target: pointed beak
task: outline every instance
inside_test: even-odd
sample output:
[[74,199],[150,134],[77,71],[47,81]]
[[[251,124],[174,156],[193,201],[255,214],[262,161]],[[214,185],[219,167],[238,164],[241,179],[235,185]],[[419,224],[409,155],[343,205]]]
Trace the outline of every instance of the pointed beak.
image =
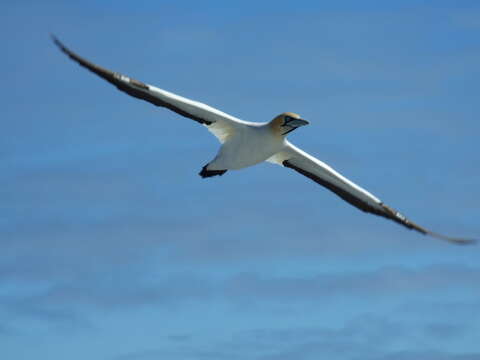
[[308,121],[301,119],[290,119],[286,121],[285,122],[283,126],[283,127],[289,129],[286,131],[281,135],[285,135],[298,128],[299,127],[306,125],[310,124],[309,123]]
[[301,126],[308,125],[309,123],[309,122],[303,119],[294,119],[289,121],[288,121],[286,125],[290,127],[292,127],[296,128]]

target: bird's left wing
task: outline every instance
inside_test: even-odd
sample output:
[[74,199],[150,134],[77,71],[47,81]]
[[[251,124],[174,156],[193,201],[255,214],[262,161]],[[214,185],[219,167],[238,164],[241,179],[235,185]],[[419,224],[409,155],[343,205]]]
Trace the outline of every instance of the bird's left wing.
[[475,240],[448,237],[428,230],[416,224],[408,219],[396,210],[386,205],[379,199],[367,191],[346,178],[326,164],[291,144],[287,142],[284,149],[267,160],[267,161],[278,164],[296,171],[328,189],[333,192],[344,200],[363,211],[384,217],[394,221],[410,229],[415,230],[425,235],[429,235],[444,240],[458,244],[465,244],[473,242]]
[[69,49],[54,36],[52,35],[53,41],[60,49],[63,52],[80,65],[86,68],[115,86],[120,90],[132,96],[149,102],[157,106],[164,107],[204,125],[223,143],[234,133],[236,128],[248,123],[207,105],[196,101],[191,100],[142,82],[119,73],[106,69],[91,62],[85,59]]

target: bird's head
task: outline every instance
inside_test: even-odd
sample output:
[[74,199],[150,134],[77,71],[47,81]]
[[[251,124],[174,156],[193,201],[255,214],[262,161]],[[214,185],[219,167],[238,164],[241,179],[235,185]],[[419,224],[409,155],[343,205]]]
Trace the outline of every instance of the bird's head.
[[299,115],[291,112],[287,112],[279,115],[273,119],[270,123],[273,131],[280,136],[284,136],[301,126],[308,125],[309,123],[308,121],[301,119]]

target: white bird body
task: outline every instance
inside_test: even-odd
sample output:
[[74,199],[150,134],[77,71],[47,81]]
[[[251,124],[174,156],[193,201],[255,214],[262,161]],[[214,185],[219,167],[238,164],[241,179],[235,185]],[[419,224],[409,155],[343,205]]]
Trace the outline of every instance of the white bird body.
[[262,124],[241,124],[236,128],[234,133],[223,143],[217,155],[213,161],[208,164],[208,169],[215,170],[237,170],[257,164],[266,160],[283,149],[285,145],[285,139],[273,133],[272,129],[268,123]]
[[241,120],[205,104],[194,101],[101,67],[88,61],[68,49],[57,39],[53,37],[55,44],[72,59],[84,67],[111,83],[122,91],[132,96],[146,101],[158,106],[164,107],[204,125],[215,135],[222,144],[215,158],[204,166],[199,174],[204,178],[224,175],[227,171],[242,169],[266,161],[292,169],[325,187],[360,210],[384,217],[423,234],[460,244],[470,243],[474,240],[448,237],[428,230],[414,223],[367,191],[346,178],[324,163],[288,142],[286,135],[297,128],[309,124],[306,120],[301,119],[298,114],[287,112],[279,115],[269,122],[257,123]]

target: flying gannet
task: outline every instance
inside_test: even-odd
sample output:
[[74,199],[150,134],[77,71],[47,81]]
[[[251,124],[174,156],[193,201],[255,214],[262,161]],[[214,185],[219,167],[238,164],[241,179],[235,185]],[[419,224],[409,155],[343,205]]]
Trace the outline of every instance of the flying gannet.
[[188,99],[99,66],[81,57],[64,46],[56,37],[52,35],[53,42],[68,56],[79,64],[112,84],[122,91],[132,96],[146,101],[158,106],[167,108],[183,116],[191,119],[203,125],[216,136],[222,145],[215,158],[204,166],[198,174],[203,178],[224,175],[227,171],[245,168],[265,161],[277,164],[294,170],[326,188],[360,210],[390,219],[408,228],[430,236],[458,244],[468,244],[476,240],[450,237],[430,231],[416,224],[394,209],[388,206],[375,196],[346,178],[324,163],[293,145],[286,139],[286,135],[298,128],[310,124],[296,113],[288,112],[279,115],[269,122],[259,123],[244,121],[202,103]]

